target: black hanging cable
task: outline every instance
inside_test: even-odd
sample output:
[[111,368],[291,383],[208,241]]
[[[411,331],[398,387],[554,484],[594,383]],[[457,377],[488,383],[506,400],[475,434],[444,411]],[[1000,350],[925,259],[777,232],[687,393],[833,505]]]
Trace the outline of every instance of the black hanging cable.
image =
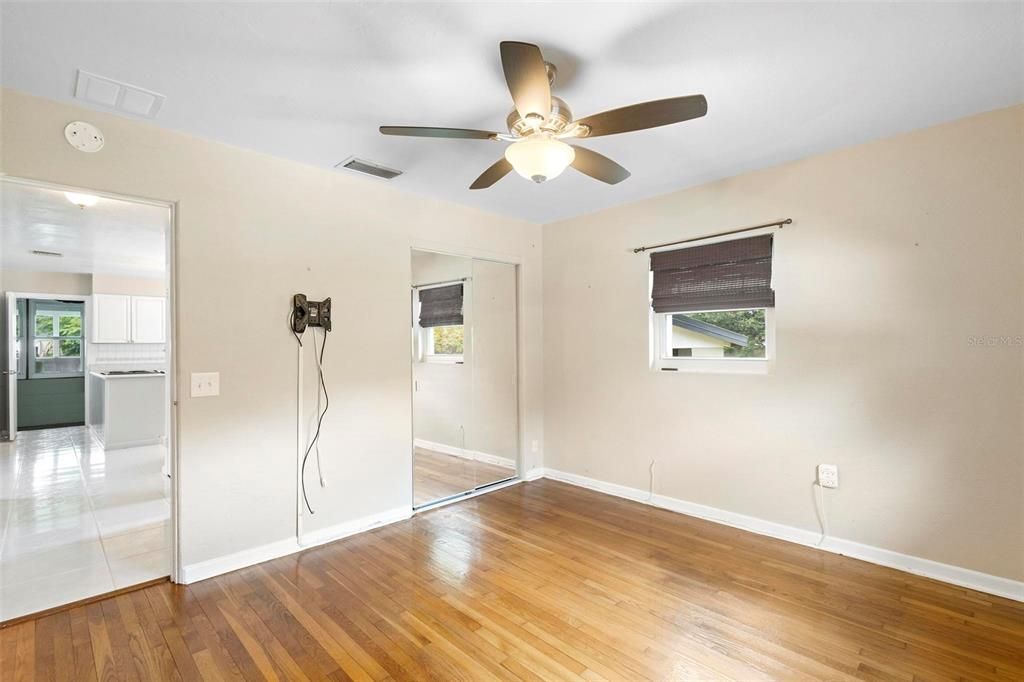
[[319,382],[318,389],[318,396],[321,389],[323,390],[325,401],[324,407],[318,418],[316,431],[314,437],[307,448],[302,459],[300,476],[303,500],[311,516],[315,513],[312,509],[307,496],[305,482],[305,472],[308,458],[319,439],[323,420],[329,407],[329,397],[326,386],[322,367],[328,333],[324,330],[324,338],[322,346],[317,349],[315,327],[313,333],[314,354],[319,354],[318,365]]
[[294,325],[295,311],[293,309],[289,317],[289,327],[299,346],[300,347],[304,347],[300,336],[295,330]]

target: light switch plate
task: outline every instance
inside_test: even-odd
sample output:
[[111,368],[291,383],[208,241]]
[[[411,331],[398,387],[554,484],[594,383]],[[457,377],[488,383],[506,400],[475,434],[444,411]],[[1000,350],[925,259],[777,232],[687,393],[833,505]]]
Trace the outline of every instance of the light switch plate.
[[191,397],[209,397],[219,395],[219,372],[209,372],[201,373],[193,372],[191,375]]

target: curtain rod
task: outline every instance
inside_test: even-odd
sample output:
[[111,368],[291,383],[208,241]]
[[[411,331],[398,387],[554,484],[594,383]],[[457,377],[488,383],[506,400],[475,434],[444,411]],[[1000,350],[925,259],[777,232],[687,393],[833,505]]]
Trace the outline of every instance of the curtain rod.
[[412,285],[412,289],[419,289],[428,287],[432,287],[459,283],[468,281],[472,278],[469,277],[464,277],[462,278],[428,283],[424,284]]
[[639,253],[654,249],[708,239],[711,238],[746,232],[769,227],[782,227],[793,222],[791,218],[785,218],[787,219],[731,230],[670,242],[652,245],[638,247],[633,249],[633,253]]

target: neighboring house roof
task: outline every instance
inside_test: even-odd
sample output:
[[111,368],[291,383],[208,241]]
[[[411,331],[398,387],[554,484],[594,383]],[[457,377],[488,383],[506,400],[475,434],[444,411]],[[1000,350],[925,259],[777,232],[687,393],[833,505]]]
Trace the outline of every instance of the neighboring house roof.
[[672,317],[673,326],[679,327],[687,330],[717,338],[742,347],[746,346],[748,342],[748,336],[734,332],[712,324],[700,321],[683,314],[674,314]]

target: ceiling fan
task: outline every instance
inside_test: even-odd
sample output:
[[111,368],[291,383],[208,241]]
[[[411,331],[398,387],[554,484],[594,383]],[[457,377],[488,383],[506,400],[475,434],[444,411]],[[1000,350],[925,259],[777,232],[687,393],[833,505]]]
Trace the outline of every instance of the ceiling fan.
[[663,126],[704,116],[708,110],[704,95],[694,95],[650,101],[607,111],[575,120],[567,103],[550,93],[557,71],[553,65],[545,61],[538,46],[524,42],[506,41],[500,43],[500,53],[504,73],[515,107],[507,118],[508,133],[456,128],[399,126],[380,126],[380,132],[386,135],[491,140],[498,140],[512,143],[505,149],[504,156],[482,173],[470,186],[472,190],[488,188],[514,169],[519,175],[538,183],[557,177],[568,166],[605,183],[616,184],[629,177],[630,172],[612,160],[592,150],[562,142],[566,139],[584,139]]

